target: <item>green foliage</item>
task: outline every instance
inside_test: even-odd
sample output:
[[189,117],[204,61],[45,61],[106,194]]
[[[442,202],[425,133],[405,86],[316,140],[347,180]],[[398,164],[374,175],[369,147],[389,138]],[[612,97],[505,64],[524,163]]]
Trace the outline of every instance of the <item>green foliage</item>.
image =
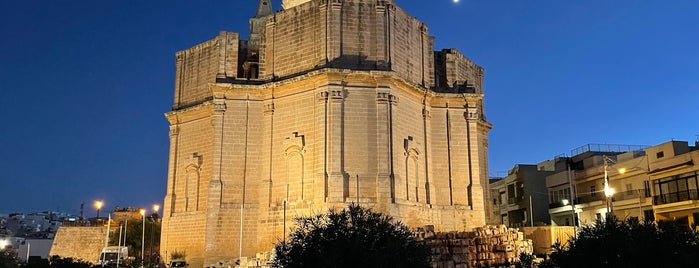
[[519,262],[514,263],[515,267],[516,268],[529,268],[533,267],[534,256],[531,254],[524,253],[521,253],[519,257]]
[[[142,218],[137,220],[129,220],[128,225],[122,222],[122,226],[126,226],[126,232],[122,231],[122,246],[123,244],[123,238],[125,232],[126,238],[125,245],[129,247],[129,256],[135,256],[140,259],[142,236],[144,227]],[[150,219],[146,217],[145,228],[145,238],[144,253],[147,257],[150,251],[150,247],[151,235],[153,235],[153,247],[152,252],[155,254],[159,253],[159,248],[161,229],[161,223]],[[119,227],[112,227],[113,232],[110,233],[109,244],[111,246],[117,246],[119,239]]]
[[31,257],[28,262],[22,262],[17,259],[16,252],[9,250],[0,250],[0,268],[73,268],[88,268],[93,267],[91,263],[83,260],[70,258],[62,258],[56,255],[50,257],[48,260]]
[[171,253],[171,258],[172,260],[179,259],[185,259],[186,255],[186,253],[184,252],[175,251]]
[[550,259],[538,267],[544,268],[549,267],[685,267],[695,267],[699,260],[699,235],[694,230],[685,230],[673,222],[660,222],[656,224],[650,221],[640,222],[635,219],[620,221],[614,218],[603,221],[597,220],[593,225],[583,227],[567,248],[557,243]]
[[66,258],[62,258],[56,255],[49,257],[49,267],[52,268],[88,268],[93,267],[91,263],[80,259]]
[[309,217],[299,217],[295,219],[296,227],[289,236],[288,241],[281,241],[275,247],[276,255],[274,259],[274,266],[291,268],[298,267],[430,267],[431,250],[424,242],[416,240],[406,226],[389,216],[363,208],[354,204],[340,211],[331,210],[327,213]]
[[0,268],[10,268],[10,267],[14,268],[18,267],[20,263],[19,262],[16,256],[16,252],[12,250],[2,249],[0,249]]

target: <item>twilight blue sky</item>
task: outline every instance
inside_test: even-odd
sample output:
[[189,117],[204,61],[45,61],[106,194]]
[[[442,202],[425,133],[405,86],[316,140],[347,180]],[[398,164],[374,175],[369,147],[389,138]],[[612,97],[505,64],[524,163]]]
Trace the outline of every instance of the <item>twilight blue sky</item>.
[[[77,213],[81,202],[86,202],[86,216],[94,216],[93,199],[104,199],[108,208],[116,206],[148,206],[162,202],[165,192],[168,150],[168,125],[163,114],[171,108],[174,83],[174,53],[216,36],[220,30],[235,31],[247,37],[247,19],[254,14],[257,0],[164,1],[66,0],[34,0],[12,1],[0,1],[0,205],[0,213],[54,210]],[[462,0],[458,3],[446,0],[420,1],[397,0],[397,4],[428,25],[430,34],[436,37],[435,49],[454,47],[485,68],[486,117],[495,127],[490,133],[490,175],[502,175],[516,163],[537,163],[588,143],[635,144],[655,145],[672,139],[694,141],[699,131],[699,55],[699,1],[687,0],[586,0],[574,1]],[[272,2],[279,9],[279,0]]]

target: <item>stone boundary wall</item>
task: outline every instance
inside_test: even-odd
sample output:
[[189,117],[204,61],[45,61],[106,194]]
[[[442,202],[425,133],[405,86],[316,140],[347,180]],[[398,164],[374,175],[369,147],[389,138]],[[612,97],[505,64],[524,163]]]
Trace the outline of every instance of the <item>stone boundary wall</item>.
[[61,226],[57,231],[50,251],[49,256],[57,255],[63,258],[71,258],[84,260],[93,263],[97,263],[101,251],[105,244],[106,232],[107,231],[106,227],[101,226],[97,227],[71,227]]

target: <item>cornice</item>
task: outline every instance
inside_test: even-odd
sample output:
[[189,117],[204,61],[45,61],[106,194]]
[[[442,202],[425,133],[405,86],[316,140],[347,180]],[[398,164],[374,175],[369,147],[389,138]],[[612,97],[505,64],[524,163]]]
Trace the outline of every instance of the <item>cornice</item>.
[[165,117],[171,125],[175,125],[211,116],[214,112],[214,108],[213,101],[207,101],[200,104],[186,108],[182,109],[175,110],[165,113]]

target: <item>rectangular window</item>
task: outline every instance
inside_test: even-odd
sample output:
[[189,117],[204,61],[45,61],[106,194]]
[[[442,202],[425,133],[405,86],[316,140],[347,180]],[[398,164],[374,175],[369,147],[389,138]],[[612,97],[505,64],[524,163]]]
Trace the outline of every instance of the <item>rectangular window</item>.
[[665,152],[661,151],[657,153],[656,154],[656,158],[660,158],[664,157],[664,153]]
[[626,195],[633,195],[633,188],[632,184],[626,184]]
[[593,198],[594,197],[597,195],[596,189],[596,186],[595,185],[591,185],[593,186],[590,186],[590,194]]

